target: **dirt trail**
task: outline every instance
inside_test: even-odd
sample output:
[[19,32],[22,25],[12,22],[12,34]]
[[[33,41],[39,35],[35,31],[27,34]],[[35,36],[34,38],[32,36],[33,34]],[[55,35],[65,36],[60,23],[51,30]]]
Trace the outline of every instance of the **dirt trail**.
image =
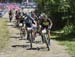
[[[45,45],[41,43],[41,39],[40,36],[37,35],[36,39],[35,40],[36,43],[33,44],[33,49],[31,50],[29,50],[30,46],[29,45],[30,43],[26,40],[21,40],[19,33],[19,30],[16,28],[15,28],[13,23],[8,23],[8,29],[10,33],[10,40],[8,46],[1,52],[0,53],[0,57],[70,57],[68,53],[65,49],[67,47],[64,47],[60,45],[59,45],[57,41],[51,40],[51,50],[49,51],[47,51],[47,49]],[[37,47],[41,48],[38,52]],[[6,16],[7,18],[7,15]]]

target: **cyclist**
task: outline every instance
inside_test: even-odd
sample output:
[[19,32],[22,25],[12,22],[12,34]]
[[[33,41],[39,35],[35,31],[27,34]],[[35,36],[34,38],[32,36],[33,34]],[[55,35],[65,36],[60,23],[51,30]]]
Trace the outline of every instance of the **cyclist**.
[[31,14],[35,19],[37,21],[38,18],[35,12],[36,11],[32,11]]
[[[45,13],[42,17],[42,18],[40,22],[41,28],[41,32],[45,27],[48,33],[48,38],[50,38],[50,29],[51,29],[53,24],[50,18],[49,19]],[[44,44],[43,38],[42,36],[42,39],[42,40]],[[42,33],[40,34],[42,35]]]
[[22,24],[23,27],[24,25],[24,18],[25,18],[23,13],[21,11],[20,17],[21,15],[20,19],[20,23]]
[[22,39],[24,35],[25,38],[25,34],[26,30],[24,21],[25,15],[24,17],[23,13],[21,13],[20,24],[20,31],[21,37]]
[[19,26],[20,21],[21,17],[21,13],[18,11],[16,14],[16,16],[17,26]]
[[18,19],[18,11],[16,9],[15,14],[15,18],[17,22]]
[[9,19],[11,23],[13,17],[13,13],[11,9],[9,12]]
[[[25,15],[27,18],[25,20],[26,27],[31,27],[32,29],[32,34],[33,38],[31,39],[35,40],[34,32],[35,34],[34,29],[34,28],[33,24],[37,24],[36,23],[34,18],[29,15],[31,14],[25,14]],[[28,38],[27,37],[27,39],[28,39]]]

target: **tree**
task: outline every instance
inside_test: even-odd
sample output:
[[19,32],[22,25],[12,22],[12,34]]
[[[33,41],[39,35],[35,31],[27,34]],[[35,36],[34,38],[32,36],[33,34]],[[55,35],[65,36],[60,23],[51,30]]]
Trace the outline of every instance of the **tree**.
[[[40,12],[44,12],[48,14],[48,16],[52,17],[53,20],[53,19],[56,26],[54,26],[59,28],[59,27],[61,28],[61,27],[65,26],[66,23],[68,26],[69,24],[75,24],[75,19],[74,19],[75,17],[74,16],[75,15],[75,3],[74,4],[75,0],[39,0],[37,2],[38,3],[38,11],[40,11]],[[65,22],[66,21],[66,22]],[[57,25],[56,24],[57,24]],[[58,26],[59,25],[59,26]],[[56,29],[56,28],[55,28]]]

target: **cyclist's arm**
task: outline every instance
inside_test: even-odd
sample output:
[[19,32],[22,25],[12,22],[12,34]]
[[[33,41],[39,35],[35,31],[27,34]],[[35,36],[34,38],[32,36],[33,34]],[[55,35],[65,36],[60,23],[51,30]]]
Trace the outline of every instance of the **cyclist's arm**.
[[50,18],[49,20],[50,24],[50,28],[52,28],[53,24],[52,20]]

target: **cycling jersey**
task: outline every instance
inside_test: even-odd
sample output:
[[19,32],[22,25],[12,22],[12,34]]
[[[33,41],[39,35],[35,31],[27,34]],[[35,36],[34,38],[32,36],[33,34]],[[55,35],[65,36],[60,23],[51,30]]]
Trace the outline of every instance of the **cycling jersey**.
[[34,19],[28,15],[26,15],[27,19],[26,17],[25,22],[27,27],[32,27],[32,24],[35,24]]
[[41,20],[40,26],[41,24],[42,28],[48,28],[50,25],[50,20],[48,18],[47,21]]
[[24,21],[24,20],[21,16],[20,23],[23,23]]

